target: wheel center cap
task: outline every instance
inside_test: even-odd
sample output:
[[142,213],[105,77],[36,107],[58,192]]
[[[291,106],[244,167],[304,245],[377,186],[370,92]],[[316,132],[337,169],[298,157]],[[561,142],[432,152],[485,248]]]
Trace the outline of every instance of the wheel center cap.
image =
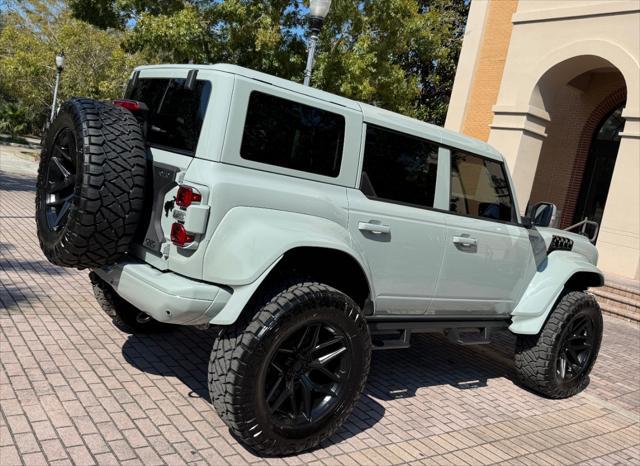
[[305,366],[305,362],[302,360],[297,360],[293,365],[292,370],[295,375],[301,375],[304,370]]

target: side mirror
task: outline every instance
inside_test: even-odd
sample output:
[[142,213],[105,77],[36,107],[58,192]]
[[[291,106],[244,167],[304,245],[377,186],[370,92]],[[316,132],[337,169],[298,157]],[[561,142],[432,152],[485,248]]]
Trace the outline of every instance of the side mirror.
[[530,208],[527,217],[532,226],[551,227],[556,227],[558,220],[558,210],[555,204],[546,202],[542,202],[536,204]]

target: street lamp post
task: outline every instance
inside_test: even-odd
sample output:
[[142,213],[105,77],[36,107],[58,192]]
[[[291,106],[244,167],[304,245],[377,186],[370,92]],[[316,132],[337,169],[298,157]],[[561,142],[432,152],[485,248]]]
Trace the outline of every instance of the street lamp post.
[[328,13],[331,4],[331,0],[310,0],[309,27],[310,27],[311,35],[309,41],[307,62],[304,74],[304,85],[309,86],[313,68],[315,51],[319,38],[319,34],[323,25],[325,17]]
[[53,99],[50,118],[50,123],[52,122],[55,116],[56,110],[57,97],[61,74],[64,68],[64,51],[60,51],[62,52],[58,55],[57,55],[55,60],[57,73],[56,74],[56,78],[53,95]]

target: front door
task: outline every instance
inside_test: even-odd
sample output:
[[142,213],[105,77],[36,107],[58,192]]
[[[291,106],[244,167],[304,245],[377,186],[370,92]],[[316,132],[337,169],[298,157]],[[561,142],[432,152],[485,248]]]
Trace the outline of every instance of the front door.
[[528,230],[517,223],[516,211],[503,163],[459,151],[452,151],[451,158],[450,213],[447,217],[447,235],[445,241],[445,254],[436,297],[430,309],[429,314],[453,317],[484,317],[507,316],[514,308],[535,268]]
[[366,138],[360,185],[359,189],[348,189],[349,215],[349,228],[354,245],[368,261],[373,281],[375,309],[377,315],[390,314],[425,314],[434,295],[443,256],[443,247],[446,231],[445,218],[447,214],[429,209],[434,206],[438,165],[438,147],[435,143],[410,135],[367,125]]

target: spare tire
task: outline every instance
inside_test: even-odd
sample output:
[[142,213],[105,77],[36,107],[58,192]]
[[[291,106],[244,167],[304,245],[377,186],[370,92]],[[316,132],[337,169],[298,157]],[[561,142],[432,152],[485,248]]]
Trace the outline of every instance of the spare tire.
[[64,103],[46,134],[39,167],[36,197],[36,219],[39,242],[46,257],[56,265],[79,268],[95,268],[114,263],[127,251],[135,233],[143,211],[146,167],[145,146],[141,129],[136,119],[128,110],[106,103],[84,98],[74,98]]

